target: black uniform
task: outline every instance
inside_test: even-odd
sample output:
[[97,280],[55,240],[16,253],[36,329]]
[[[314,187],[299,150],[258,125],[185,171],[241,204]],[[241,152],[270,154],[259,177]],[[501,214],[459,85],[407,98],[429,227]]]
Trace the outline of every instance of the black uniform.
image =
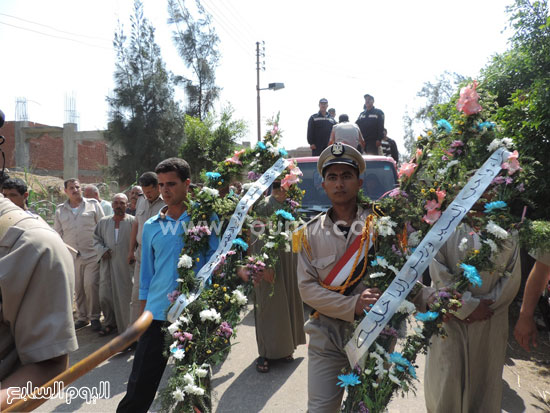
[[327,114],[324,116],[319,112],[314,114],[309,118],[307,134],[307,140],[310,145],[316,145],[316,149],[312,150],[312,156],[319,156],[323,150],[327,147],[333,127],[337,122]]
[[380,110],[373,107],[371,110],[366,110],[362,112],[356,122],[356,123],[360,129],[366,145],[366,153],[377,155],[378,153],[378,148],[376,145],[376,141],[381,141],[383,137],[384,123],[384,113]]
[[394,140],[388,137],[386,140],[382,140],[381,143],[382,150],[384,155],[390,157],[392,157],[396,162],[397,163],[399,159],[399,155],[396,143]]

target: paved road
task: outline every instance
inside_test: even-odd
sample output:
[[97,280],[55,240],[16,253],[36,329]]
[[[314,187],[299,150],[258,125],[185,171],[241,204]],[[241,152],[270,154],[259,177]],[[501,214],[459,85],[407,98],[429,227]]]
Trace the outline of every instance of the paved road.
[[[294,362],[272,364],[270,372],[266,374],[260,374],[255,369],[256,347],[253,316],[250,305],[248,311],[239,327],[232,351],[223,364],[214,369],[213,386],[213,406],[215,412],[223,413],[274,412],[297,413],[306,411],[307,391],[307,346],[302,346],[297,349]],[[98,388],[101,381],[108,381],[110,390],[109,398],[99,400],[94,404],[87,404],[81,399],[77,399],[68,404],[64,400],[56,399],[50,400],[39,408],[38,412],[114,412],[118,403],[124,395],[133,359],[133,351],[116,355],[73,384],[77,388]],[[525,361],[508,359],[503,376],[505,389],[503,404],[503,411],[512,413],[545,411],[540,403],[531,395],[532,389],[525,388],[517,379],[516,370],[519,364]],[[419,370],[419,379],[416,396],[412,393],[404,398],[398,396],[390,405],[388,409],[389,413],[418,413],[425,412],[422,383],[423,377],[424,355],[418,358]],[[88,327],[77,332],[80,348],[71,358],[71,363],[75,363],[108,341],[108,338],[100,338]],[[545,389],[550,391],[548,376],[541,377],[540,387],[543,395]],[[170,373],[168,368],[163,381]],[[153,404],[152,412],[158,411]]]

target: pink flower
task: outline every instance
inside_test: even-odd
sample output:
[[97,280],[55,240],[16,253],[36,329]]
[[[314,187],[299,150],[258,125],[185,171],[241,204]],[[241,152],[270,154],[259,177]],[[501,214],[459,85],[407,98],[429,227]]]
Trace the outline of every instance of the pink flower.
[[438,199],[438,203],[441,204],[446,196],[446,191],[444,190],[437,190],[436,193]]
[[421,149],[418,148],[416,151],[416,159],[417,161],[421,158],[423,153]]
[[398,177],[400,178],[404,175],[409,178],[414,172],[417,168],[417,164],[411,162],[409,163],[404,163],[402,164],[398,173]]
[[464,144],[461,140],[456,140],[452,142],[450,146],[453,148],[461,147],[465,145]]
[[281,187],[286,190],[288,190],[289,189],[291,185],[299,183],[299,176],[291,173],[289,174],[288,174],[282,179],[281,183]]
[[422,218],[423,220],[424,221],[429,224],[432,225],[439,219],[441,215],[441,211],[437,210],[429,210],[426,215]]
[[239,150],[241,151],[236,151],[233,156],[234,157],[228,158],[224,161],[227,162],[228,162],[240,165],[242,165],[242,163],[239,159],[240,155],[244,153],[246,150],[244,149]]
[[525,184],[521,183],[515,188],[520,192],[524,192],[525,190],[524,185]]
[[183,335],[183,336],[187,341],[191,341],[193,339],[193,335],[192,334],[188,332],[184,332]]
[[424,207],[428,212],[433,211],[440,208],[441,206],[437,201],[433,200],[428,200],[425,205]]
[[508,170],[508,175],[513,175],[516,171],[521,170],[521,168],[518,159],[517,159],[519,155],[517,150],[515,150],[509,157],[506,162],[505,162],[501,165],[502,169],[504,169]]
[[494,178],[491,183],[495,185],[499,185],[505,182],[505,178],[502,176],[498,176]]
[[483,109],[478,103],[479,95],[476,91],[476,87],[478,86],[478,82],[474,80],[473,84],[469,84],[468,86],[462,88],[460,92],[460,97],[458,101],[456,106],[458,110],[463,112],[467,115],[470,115],[478,113]]

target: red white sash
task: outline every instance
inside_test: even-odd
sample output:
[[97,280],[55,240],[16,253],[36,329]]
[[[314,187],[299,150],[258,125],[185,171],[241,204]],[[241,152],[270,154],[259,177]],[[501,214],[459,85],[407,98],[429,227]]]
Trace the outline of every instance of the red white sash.
[[343,284],[350,274],[357,256],[359,253],[358,266],[364,262],[365,254],[371,247],[373,238],[371,233],[369,245],[364,244],[360,252],[359,248],[361,241],[361,235],[358,235],[344,254],[337,262],[323,282],[325,284],[333,286],[339,286]]

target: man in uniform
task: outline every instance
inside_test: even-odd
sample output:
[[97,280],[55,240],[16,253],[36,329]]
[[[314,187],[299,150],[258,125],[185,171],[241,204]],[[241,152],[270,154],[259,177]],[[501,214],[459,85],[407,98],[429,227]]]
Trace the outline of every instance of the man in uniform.
[[364,94],[365,104],[365,109],[359,116],[356,122],[360,129],[366,144],[366,154],[377,155],[379,154],[378,148],[381,144],[384,134],[383,135],[384,125],[384,113],[380,110],[374,107],[374,98],[369,94]]
[[83,194],[85,198],[92,198],[97,200],[100,204],[104,212],[104,216],[109,216],[113,214],[113,209],[110,202],[100,198],[100,193],[98,188],[94,185],[88,184],[84,188]]
[[399,154],[397,146],[395,140],[387,136],[387,129],[384,128],[383,133],[383,138],[381,142],[382,154],[385,156],[392,157],[397,164],[399,161]]
[[325,282],[334,268],[339,266],[342,258],[353,242],[359,236],[370,212],[358,205],[357,196],[363,181],[358,177],[365,171],[365,163],[360,153],[354,148],[348,145],[337,143],[325,149],[319,158],[317,168],[323,179],[322,185],[331,202],[332,206],[329,210],[310,221],[302,231],[303,246],[298,256],[298,284],[303,301],[316,311],[306,324],[305,331],[310,337],[308,351],[308,411],[319,413],[332,413],[340,411],[344,389],[337,386],[337,376],[349,363],[344,349],[347,333],[352,331],[354,319],[376,302],[380,295],[379,289],[370,289],[360,282],[350,286],[344,294],[328,289]]
[[160,193],[157,174],[154,172],[146,172],[140,176],[138,181],[143,191],[144,197],[139,197],[136,207],[135,215],[136,219],[132,225],[132,232],[130,236],[130,242],[128,255],[127,259],[129,264],[133,264],[135,262],[132,293],[130,305],[130,324],[134,323],[140,315],[139,289],[140,285],[139,278],[141,263],[141,249],[143,226],[148,219],[158,214],[165,204]]
[[73,322],[72,307],[74,268],[70,253],[59,236],[43,220],[30,216],[0,194],[0,407],[0,411],[9,406],[7,396],[16,396],[8,387],[25,387],[29,380],[34,388],[40,386],[63,371],[68,367],[68,354],[78,348]]
[[129,201],[125,194],[119,193],[113,196],[112,203],[114,214],[101,219],[96,227],[94,234],[94,246],[97,252],[97,259],[100,264],[100,285],[99,290],[100,304],[105,318],[103,327],[99,333],[100,336],[106,336],[117,330],[120,334],[129,326],[130,304],[132,289],[132,279],[134,267],[128,263],[127,259],[130,242],[130,236],[135,218],[131,215],[125,213]]
[[307,133],[307,140],[312,151],[312,156],[319,156],[323,150],[327,147],[332,129],[336,123],[335,119],[330,116],[327,111],[328,105],[328,99],[322,98],[319,102],[319,112],[312,115],[309,119]]
[[78,330],[88,325],[90,319],[93,331],[98,331],[102,328],[100,322],[99,279],[99,265],[93,243],[93,236],[96,225],[104,215],[102,208],[98,201],[94,199],[83,198],[79,180],[72,178],[64,182],[65,192],[68,197],[67,201],[57,207],[54,222],[54,228],[65,242],[77,251],[74,261],[75,269],[75,285],[77,312],[77,320],[74,328]]
[[28,211],[27,200],[29,195],[28,188],[25,182],[19,178],[9,178],[4,181],[2,185],[2,193],[4,197],[8,199],[23,210]]

